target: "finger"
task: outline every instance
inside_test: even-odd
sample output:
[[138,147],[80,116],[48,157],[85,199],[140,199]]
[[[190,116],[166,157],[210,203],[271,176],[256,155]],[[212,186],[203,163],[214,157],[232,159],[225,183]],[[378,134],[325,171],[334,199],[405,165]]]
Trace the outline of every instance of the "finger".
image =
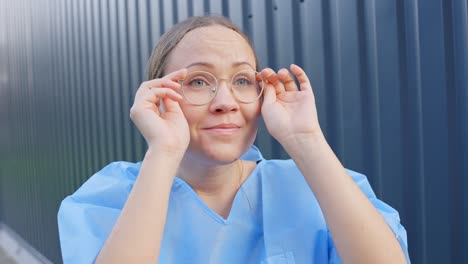
[[261,71],[261,73],[263,78],[269,83],[273,85],[275,89],[277,94],[279,94],[285,91],[284,85],[282,83],[278,78],[276,73],[271,69],[269,68],[267,68]]
[[312,87],[308,78],[306,74],[303,70],[303,69],[298,66],[294,64],[291,64],[290,68],[292,73],[295,75],[299,82],[301,91],[302,90],[312,90]]
[[267,104],[274,103],[276,100],[276,90],[275,88],[272,84],[268,83],[265,85],[263,99],[263,104]]
[[170,73],[163,77],[163,79],[166,79],[171,80],[177,82],[181,79],[185,78],[188,72],[189,71],[185,68],[178,70]]
[[183,112],[179,104],[179,102],[173,100],[167,97],[165,98],[163,98],[163,103],[167,112],[182,113],[183,115]]
[[176,82],[170,81],[172,80],[158,79],[154,79],[154,80],[143,82],[137,91],[135,95],[135,98],[139,98],[144,94],[145,94],[150,90],[158,89],[163,88],[169,88],[177,92],[180,90],[180,84]]
[[[146,87],[157,87],[162,83],[168,84],[173,83],[178,84],[180,80],[186,77],[188,70],[184,68],[170,73],[161,78],[152,79],[145,82],[144,83]],[[172,87],[168,87],[166,88],[170,88]]]
[[176,90],[180,88],[180,84],[178,81],[174,81],[169,79],[163,79],[165,78],[160,79],[156,79],[145,82],[141,85],[147,88],[158,88],[162,87],[167,88],[176,89]]
[[298,89],[294,78],[290,73],[288,70],[283,68],[278,73],[278,77],[283,83],[286,91],[297,91]]
[[177,91],[179,90],[181,85],[179,82],[168,79],[163,78],[161,79],[156,79],[147,81],[142,84],[142,87],[148,88],[149,89],[165,87],[163,88],[169,88],[173,89]]
[[153,79],[142,83],[140,87],[137,92],[138,94],[140,90],[142,90],[155,88],[159,88],[162,87],[174,89],[174,90],[179,91],[181,86],[179,82],[182,79],[187,75],[187,70],[186,68],[170,73],[162,78]]
[[135,99],[135,102],[142,102],[140,101],[152,103],[158,105],[161,98],[170,98],[173,100],[178,101],[182,101],[183,97],[178,93],[171,89],[167,88],[156,88],[158,89],[153,89],[146,91],[146,93],[141,96],[140,97]]

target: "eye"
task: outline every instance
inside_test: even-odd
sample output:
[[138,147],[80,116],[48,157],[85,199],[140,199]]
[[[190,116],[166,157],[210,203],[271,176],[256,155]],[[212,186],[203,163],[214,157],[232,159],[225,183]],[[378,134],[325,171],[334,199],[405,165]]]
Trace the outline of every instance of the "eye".
[[207,86],[208,84],[205,80],[198,78],[196,79],[192,79],[189,83],[190,86],[199,87]]
[[234,85],[241,86],[246,86],[251,85],[251,81],[248,78],[244,77],[240,77],[238,78],[234,81]]

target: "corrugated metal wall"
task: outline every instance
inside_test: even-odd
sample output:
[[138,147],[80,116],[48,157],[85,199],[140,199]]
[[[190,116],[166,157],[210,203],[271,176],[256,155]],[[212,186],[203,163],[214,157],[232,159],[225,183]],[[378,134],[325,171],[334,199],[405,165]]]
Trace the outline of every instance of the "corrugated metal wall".
[[[466,0],[338,0],[244,1],[200,0],[118,1],[0,0],[0,131],[1,219],[52,261],[61,263],[56,222],[56,214],[61,199],[72,192],[91,175],[111,161],[118,160],[138,161],[144,153],[145,143],[128,116],[134,93],[145,75],[146,63],[152,48],[162,33],[176,22],[189,16],[211,13],[225,14],[247,32],[254,42],[262,67],[269,66],[278,69],[293,62],[305,67],[313,83],[320,121],[330,143],[346,167],[366,173],[378,196],[398,210],[407,229],[412,263],[468,263],[465,253],[468,249],[467,213],[468,197],[468,53],[468,5]],[[268,157],[283,158],[287,155],[262,126],[257,142]]]

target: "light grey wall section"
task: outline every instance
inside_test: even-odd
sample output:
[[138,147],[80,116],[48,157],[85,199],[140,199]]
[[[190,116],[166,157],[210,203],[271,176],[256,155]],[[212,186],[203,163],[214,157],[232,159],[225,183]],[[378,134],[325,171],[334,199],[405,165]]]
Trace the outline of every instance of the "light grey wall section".
[[[52,261],[61,263],[56,222],[56,214],[60,201],[106,164],[116,160],[139,161],[144,153],[145,143],[129,119],[128,114],[136,89],[145,78],[148,56],[162,33],[175,23],[193,15],[216,13],[228,16],[252,38],[260,61],[260,68],[271,67],[276,70],[294,63],[304,67],[313,84],[320,122],[330,144],[346,167],[366,173],[378,196],[397,209],[407,230],[412,263],[468,263],[462,252],[467,252],[468,151],[468,5],[466,0],[284,0],[229,1],[225,0],[158,0],[150,1],[100,0],[58,1],[0,0],[0,177],[0,219]],[[270,137],[262,124],[256,143],[268,158],[288,158],[280,145]]]

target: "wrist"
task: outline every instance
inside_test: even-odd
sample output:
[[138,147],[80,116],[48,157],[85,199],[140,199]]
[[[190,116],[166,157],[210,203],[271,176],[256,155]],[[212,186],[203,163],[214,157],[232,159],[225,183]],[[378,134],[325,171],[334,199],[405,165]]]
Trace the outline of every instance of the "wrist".
[[283,147],[286,151],[292,158],[302,154],[306,155],[310,157],[314,152],[320,152],[324,145],[328,145],[325,137],[321,130],[320,132],[306,134],[296,135],[292,136],[287,139],[280,142]]
[[292,135],[280,141],[279,141],[284,148],[290,149],[294,149],[303,147],[305,145],[312,145],[320,143],[325,140],[326,141],[325,137],[321,130],[319,131],[308,133],[304,133]]
[[166,151],[159,148],[149,148],[146,152],[143,160],[142,167],[144,167],[148,170],[153,172],[148,174],[148,177],[153,177],[156,171],[161,175],[165,175],[168,177],[162,177],[165,178],[170,179],[170,184],[172,184],[172,180],[176,175],[181,162],[183,158],[183,154],[177,152],[171,151]]
[[145,154],[145,158],[148,157],[163,157],[167,159],[179,161],[182,160],[182,159],[185,154],[185,149],[176,148],[172,147],[165,147],[161,146],[149,145],[147,150]]

